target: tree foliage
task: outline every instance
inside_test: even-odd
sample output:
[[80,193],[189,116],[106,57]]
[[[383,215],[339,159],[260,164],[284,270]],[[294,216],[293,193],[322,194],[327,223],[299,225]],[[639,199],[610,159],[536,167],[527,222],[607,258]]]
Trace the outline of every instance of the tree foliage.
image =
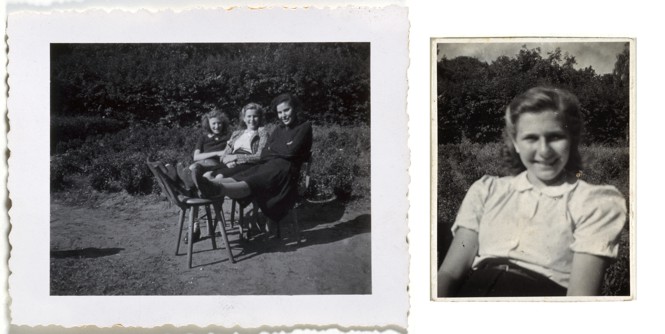
[[443,58],[437,62],[438,144],[459,143],[465,138],[474,142],[484,143],[497,141],[501,136],[505,108],[512,98],[532,87],[542,85],[565,88],[577,95],[580,101],[585,119],[586,135],[587,142],[611,144],[625,144],[628,138],[629,104],[629,51],[627,43],[624,51],[617,56],[614,72],[610,74],[598,75],[592,67],[577,69],[575,56],[563,52],[558,48],[544,56],[539,48],[529,49],[525,46],[513,57],[502,56],[488,64],[474,58],[462,56],[451,59]]
[[237,43],[233,44],[51,44],[51,114],[57,116],[89,116],[110,118],[126,122],[142,120],[168,125],[188,125],[194,123],[202,113],[214,107],[220,108],[234,119],[242,106],[249,102],[257,102],[266,105],[278,94],[290,91],[301,98],[307,117],[317,123],[369,123],[370,111],[370,43]]

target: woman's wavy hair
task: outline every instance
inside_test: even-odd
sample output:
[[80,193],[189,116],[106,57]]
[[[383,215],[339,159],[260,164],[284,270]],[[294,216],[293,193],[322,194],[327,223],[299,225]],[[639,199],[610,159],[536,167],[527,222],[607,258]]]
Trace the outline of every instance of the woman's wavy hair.
[[241,110],[239,114],[239,121],[238,128],[241,129],[246,129],[247,127],[246,123],[244,121],[245,116],[247,111],[249,110],[253,110],[257,111],[259,118],[258,126],[260,127],[264,125],[264,107],[257,103],[252,102],[247,104],[246,104]]
[[205,133],[212,134],[212,130],[210,129],[209,120],[213,118],[217,118],[221,121],[223,125],[221,133],[223,134],[227,132],[229,127],[230,121],[228,117],[225,113],[220,110],[216,108],[204,114],[201,119],[201,126]]
[[516,127],[520,116],[525,113],[538,113],[546,111],[553,111],[559,115],[563,125],[571,139],[569,159],[564,169],[569,173],[577,173],[582,171],[582,159],[579,151],[579,147],[584,131],[583,119],[579,101],[575,95],[564,89],[548,87],[534,87],[513,99],[506,109],[505,118],[504,140],[505,144],[502,153],[509,173],[513,175],[518,174],[526,169],[515,149],[513,142],[516,137],[517,131]]
[[277,113],[276,109],[279,104],[287,102],[291,107],[294,114],[292,117],[294,117],[293,124],[299,124],[302,114],[302,105],[300,100],[295,96],[289,93],[283,93],[274,98],[271,103],[270,107],[270,111],[276,115]]

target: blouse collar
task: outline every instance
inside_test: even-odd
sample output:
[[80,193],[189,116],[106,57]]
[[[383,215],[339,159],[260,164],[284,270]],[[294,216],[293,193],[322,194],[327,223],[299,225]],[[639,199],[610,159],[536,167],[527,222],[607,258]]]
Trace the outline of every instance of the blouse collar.
[[537,188],[531,184],[527,177],[527,171],[523,171],[523,172],[517,175],[513,180],[514,187],[517,191],[522,192],[529,190],[533,190],[541,193],[546,195],[550,197],[559,197],[573,190],[578,185],[579,181],[578,179],[573,183],[564,183],[560,185],[554,186],[549,186],[542,188]]

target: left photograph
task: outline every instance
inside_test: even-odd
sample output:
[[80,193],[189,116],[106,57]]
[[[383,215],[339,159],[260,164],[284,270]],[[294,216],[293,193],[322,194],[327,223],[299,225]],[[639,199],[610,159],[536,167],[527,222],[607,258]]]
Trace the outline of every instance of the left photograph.
[[82,11],[15,12],[8,19],[8,69],[9,167],[8,188],[11,201],[9,278],[12,324],[110,327],[198,326],[226,330],[269,328],[406,328],[409,305],[408,286],[408,168],[407,117],[408,19],[406,7],[393,6],[377,8],[233,8],[204,8],[180,11]]
[[371,121],[370,42],[349,43],[50,43],[50,296],[139,295],[360,295],[372,293],[371,182]]

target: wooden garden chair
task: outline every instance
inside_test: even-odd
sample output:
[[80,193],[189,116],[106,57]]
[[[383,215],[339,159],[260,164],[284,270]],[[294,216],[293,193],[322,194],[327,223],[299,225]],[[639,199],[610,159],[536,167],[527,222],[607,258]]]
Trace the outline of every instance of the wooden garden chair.
[[[147,164],[169,201],[180,209],[179,218],[179,231],[176,249],[176,255],[179,255],[180,243],[182,236],[183,225],[189,209],[188,228],[189,237],[188,248],[188,268],[192,268],[192,256],[194,240],[192,240],[194,224],[198,217],[198,211],[201,206],[205,208],[207,216],[208,231],[213,249],[217,248],[215,237],[215,233],[217,222],[221,220],[221,232],[224,243],[226,247],[228,256],[231,262],[235,262],[227,236],[225,220],[222,212],[223,196],[207,199],[203,199],[193,195],[191,187],[188,190],[184,183],[184,179],[180,179],[178,168],[172,165],[159,162],[153,162],[148,159]],[[212,219],[212,215],[210,210],[210,206],[214,207],[215,215],[215,220]]]

